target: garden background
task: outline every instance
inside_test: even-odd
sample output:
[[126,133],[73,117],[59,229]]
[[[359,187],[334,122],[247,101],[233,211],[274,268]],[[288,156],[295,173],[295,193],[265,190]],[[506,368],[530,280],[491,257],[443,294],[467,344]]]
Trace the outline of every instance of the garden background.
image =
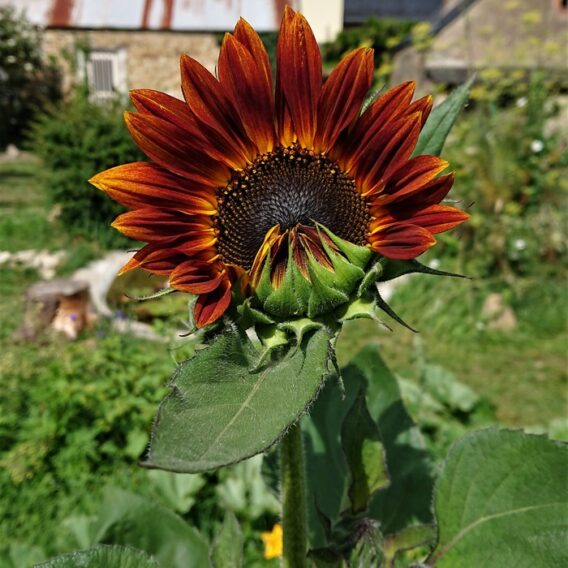
[[[116,280],[108,300],[114,314],[79,327],[74,341],[48,327],[27,334],[23,326],[30,307],[25,290],[44,278],[64,278],[113,251],[136,248],[108,226],[119,208],[85,181],[104,168],[142,158],[123,126],[124,97],[94,98],[87,74],[62,93],[60,64],[42,53],[42,32],[11,8],[0,8],[0,161],[0,517],[0,566],[25,567],[59,553],[88,547],[95,542],[123,542],[127,523],[121,511],[154,511],[150,526],[140,538],[149,553],[200,538],[191,526],[210,538],[218,532],[226,510],[233,511],[244,529],[246,566],[278,565],[265,557],[261,533],[270,532],[278,519],[278,504],[269,455],[205,475],[179,475],[142,469],[137,465],[144,453],[153,416],[177,362],[190,355],[192,346],[180,336],[187,310],[187,297],[176,295],[141,303],[129,299],[156,291],[161,283],[140,274]],[[366,321],[350,322],[337,345],[342,366],[368,342],[380,345],[383,358],[396,372],[404,400],[435,458],[441,460],[453,441],[471,429],[494,424],[547,434],[568,441],[567,390],[566,204],[568,192],[568,97],[560,76],[542,67],[508,69],[488,64],[478,69],[468,105],[446,144],[444,154],[458,174],[453,196],[473,215],[470,224],[440,238],[440,245],[421,259],[430,266],[471,276],[471,280],[412,276],[390,291],[393,309],[421,333],[417,334],[389,320],[392,332]],[[406,17],[402,19],[373,19],[349,28],[321,47],[329,68],[348,50],[364,44],[375,47],[377,60],[376,87],[387,85],[396,71],[396,55],[409,47],[425,58],[436,39],[431,25]],[[543,15],[529,2],[517,2],[519,30],[533,50],[567,50],[530,31],[537,28]],[[66,58],[73,63],[89,60],[89,43],[78,40]],[[136,338],[127,322],[144,322],[154,340]],[[166,530],[161,515],[179,514],[187,523]],[[446,82],[429,82],[440,101],[452,86]],[[276,34],[262,35],[273,53]]]

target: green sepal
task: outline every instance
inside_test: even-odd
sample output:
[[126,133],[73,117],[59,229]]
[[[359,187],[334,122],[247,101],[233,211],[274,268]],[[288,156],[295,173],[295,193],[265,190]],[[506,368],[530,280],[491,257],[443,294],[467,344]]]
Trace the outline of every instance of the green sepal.
[[337,236],[326,227],[318,224],[317,226],[318,230],[323,230],[332,241],[347,258],[351,263],[363,269],[364,270],[374,253],[370,248],[363,246],[356,245]]
[[333,266],[333,271],[326,268],[312,255],[308,253],[308,277],[304,276],[295,262],[290,246],[288,252],[287,266],[281,283],[277,288],[273,287],[271,279],[272,265],[270,256],[265,261],[255,293],[264,311],[271,316],[287,320],[291,317],[298,316],[318,317],[331,311],[340,305],[347,302],[365,275],[365,269],[373,254],[370,249],[353,244],[341,239],[322,226],[317,224],[317,231],[324,231],[338,249],[338,251],[329,246],[322,237],[322,245]]
[[239,323],[241,327],[246,328],[256,324],[269,325],[275,323],[275,320],[262,311],[252,306],[251,298],[247,298],[244,302],[237,306],[237,311],[241,318]]
[[278,329],[289,332],[294,334],[296,340],[296,344],[300,345],[306,333],[323,327],[322,323],[313,320],[309,318],[300,318],[298,319],[288,320],[277,325]]
[[372,295],[366,294],[365,296],[354,300],[343,306],[341,306],[336,310],[335,314],[339,322],[343,323],[350,320],[359,319],[369,319],[374,321],[378,324],[385,327],[390,331],[392,330],[383,320],[379,318],[377,311],[378,306],[376,298]]
[[378,281],[383,271],[383,265],[381,264],[381,260],[377,260],[365,274],[361,282],[357,291],[357,296],[360,297],[364,295],[373,285],[374,283]]
[[407,274],[418,273],[441,276],[469,279],[470,277],[460,274],[434,269],[423,264],[415,259],[409,260],[396,260],[384,258],[380,260],[382,267],[382,272],[378,280],[382,282],[391,280]]
[[386,313],[398,323],[409,330],[415,333],[418,333],[418,331],[406,323],[388,304],[381,296],[377,288],[375,295],[376,306]]
[[262,344],[260,356],[256,362],[249,368],[249,372],[254,373],[258,371],[267,360],[273,351],[281,347],[288,345],[289,342],[287,334],[279,329],[274,325],[269,326],[259,326],[255,329],[256,333]]

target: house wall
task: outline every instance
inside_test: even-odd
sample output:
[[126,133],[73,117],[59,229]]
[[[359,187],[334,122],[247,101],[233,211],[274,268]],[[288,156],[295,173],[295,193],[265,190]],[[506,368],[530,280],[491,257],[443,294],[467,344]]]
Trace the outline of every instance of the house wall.
[[195,58],[211,71],[214,71],[219,51],[216,35],[209,33],[158,31],[76,30],[64,29],[47,29],[44,33],[43,46],[45,55],[54,55],[59,61],[64,73],[64,89],[68,92],[76,78],[65,52],[76,58],[76,43],[88,43],[92,49],[114,50],[122,48],[126,51],[127,89],[146,88],[160,90],[176,96],[181,96],[179,69],[179,58],[183,52]]

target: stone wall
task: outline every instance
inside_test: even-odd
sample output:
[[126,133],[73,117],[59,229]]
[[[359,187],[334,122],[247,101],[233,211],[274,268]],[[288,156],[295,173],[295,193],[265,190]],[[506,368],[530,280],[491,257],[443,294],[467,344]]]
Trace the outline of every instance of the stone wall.
[[179,57],[183,52],[195,58],[212,72],[215,68],[219,49],[215,34],[203,33],[156,31],[79,30],[59,29],[48,29],[44,31],[43,48],[46,55],[53,55],[59,60],[64,72],[64,87],[67,92],[76,78],[70,64],[68,54],[74,57],[76,43],[88,44],[93,49],[113,50],[123,48],[126,52],[126,64],[128,89],[145,88],[160,90],[176,96],[181,96],[179,68]]

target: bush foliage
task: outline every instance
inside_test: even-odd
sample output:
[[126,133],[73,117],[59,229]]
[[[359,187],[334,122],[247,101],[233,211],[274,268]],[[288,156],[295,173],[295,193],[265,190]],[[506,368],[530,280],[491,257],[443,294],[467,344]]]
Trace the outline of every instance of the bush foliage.
[[60,85],[58,69],[52,62],[46,62],[41,53],[40,47],[41,37],[40,32],[12,7],[0,7],[0,150],[10,144],[19,144],[29,123],[35,112],[47,102],[58,99],[60,95]]
[[83,93],[77,92],[70,100],[55,106],[37,118],[32,128],[30,137],[33,151],[43,159],[46,190],[52,203],[59,206],[61,222],[73,233],[83,233],[109,243],[125,243],[123,239],[109,226],[115,216],[123,211],[122,207],[88,183],[88,179],[98,172],[120,164],[140,160],[143,156],[132,141],[122,119],[123,103],[94,104]]

